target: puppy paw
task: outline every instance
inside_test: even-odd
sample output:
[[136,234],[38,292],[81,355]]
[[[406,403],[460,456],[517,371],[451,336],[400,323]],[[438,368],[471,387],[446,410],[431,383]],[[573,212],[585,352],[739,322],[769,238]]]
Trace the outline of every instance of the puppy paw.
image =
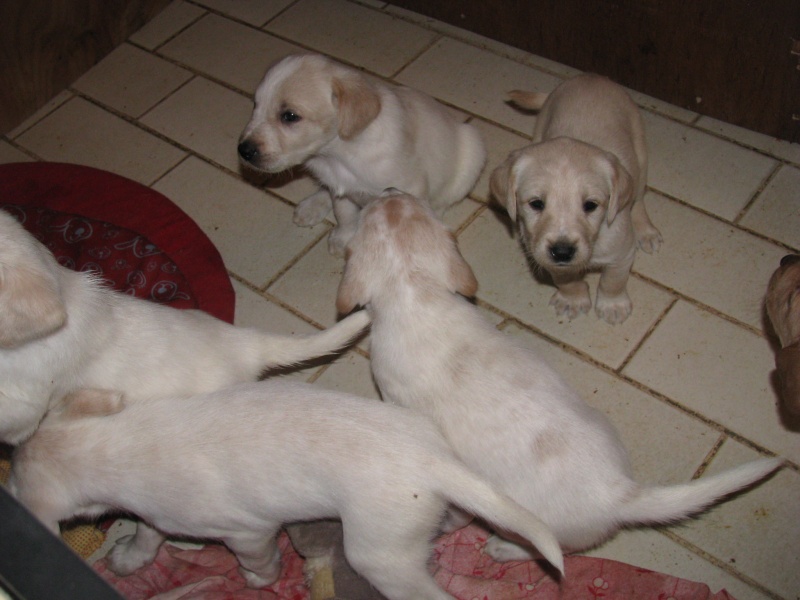
[[596,314],[605,321],[613,325],[620,324],[628,318],[632,311],[632,303],[626,291],[617,296],[611,297],[607,297],[598,292],[595,308]]
[[330,254],[339,257],[344,257],[346,245],[355,233],[355,228],[351,227],[346,227],[336,226],[330,233],[328,239],[328,249]]
[[549,305],[554,306],[558,316],[566,316],[570,321],[582,314],[588,313],[592,305],[587,286],[585,294],[567,296],[558,290],[554,293],[549,302]]
[[483,548],[483,552],[498,562],[505,562],[515,560],[530,560],[537,557],[533,552],[523,547],[499,537],[496,535],[491,535]]
[[663,241],[662,235],[657,228],[650,226],[645,231],[636,231],[636,239],[638,247],[643,251],[649,254],[653,254],[654,252],[658,251]]
[[107,565],[110,570],[119,576],[124,576],[129,575],[144,566],[151,563],[155,559],[155,554],[149,551],[144,551],[134,543],[135,537],[133,534],[119,539],[109,553]]
[[258,574],[243,567],[239,566],[239,571],[249,588],[259,589],[271,585],[280,577],[280,561],[270,566],[265,572]]
[[296,207],[293,214],[293,220],[294,224],[304,227],[312,227],[322,222],[332,209],[332,202],[329,194],[326,190],[322,189],[317,192],[309,196],[300,202]]

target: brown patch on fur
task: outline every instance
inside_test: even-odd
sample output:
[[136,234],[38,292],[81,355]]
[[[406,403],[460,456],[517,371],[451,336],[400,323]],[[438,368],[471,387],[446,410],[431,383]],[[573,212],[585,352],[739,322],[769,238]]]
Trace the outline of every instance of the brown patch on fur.
[[339,125],[338,129],[339,137],[345,140],[352,139],[367,127],[377,116],[381,109],[381,101],[377,90],[368,82],[364,76],[348,76],[334,79],[332,84],[334,97],[337,99],[339,112]]
[[62,399],[63,407],[62,418],[79,418],[93,416],[106,416],[118,413],[124,408],[123,394],[114,391],[98,389],[81,389],[68,394]]

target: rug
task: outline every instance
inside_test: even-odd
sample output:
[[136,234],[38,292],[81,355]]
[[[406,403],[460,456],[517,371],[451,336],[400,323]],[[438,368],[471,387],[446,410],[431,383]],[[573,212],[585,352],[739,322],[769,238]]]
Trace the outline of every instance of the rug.
[[[33,162],[0,165],[0,208],[12,214],[36,237],[50,249],[60,264],[73,270],[94,272],[110,286],[124,293],[179,308],[198,308],[228,322],[233,322],[235,299],[232,286],[219,253],[204,233],[189,216],[162,194],[126,178],[90,167],[58,163]],[[81,556],[88,557],[103,543],[104,533],[93,526],[84,525],[64,530],[65,541]],[[0,445],[0,484],[8,478],[10,448]]]

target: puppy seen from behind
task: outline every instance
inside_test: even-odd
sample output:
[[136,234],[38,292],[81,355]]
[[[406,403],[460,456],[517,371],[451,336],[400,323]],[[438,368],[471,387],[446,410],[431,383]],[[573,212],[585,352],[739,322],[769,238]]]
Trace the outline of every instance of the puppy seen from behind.
[[550,274],[557,289],[550,301],[558,314],[572,319],[592,308],[591,292],[582,277],[586,271],[600,269],[601,275],[594,305],[597,316],[612,324],[623,323],[633,311],[627,285],[637,246],[650,254],[659,248],[661,236],[648,217],[643,200],[647,176],[647,152],[644,128],[639,110],[622,87],[601,76],[585,73],[563,83],[550,94],[516,91],[510,93],[511,98],[518,106],[539,111],[533,135],[533,144],[514,151],[492,174],[490,183],[493,196],[507,211],[512,221],[518,223],[521,240],[530,259]]

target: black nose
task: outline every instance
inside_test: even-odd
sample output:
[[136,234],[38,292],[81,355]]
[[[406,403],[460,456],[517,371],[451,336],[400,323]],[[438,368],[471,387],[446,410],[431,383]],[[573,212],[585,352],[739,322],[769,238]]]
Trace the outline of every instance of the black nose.
[[255,143],[248,139],[243,140],[238,146],[238,153],[240,157],[244,160],[248,162],[252,162],[259,154],[258,146]]
[[549,252],[553,260],[557,263],[569,263],[574,257],[576,250],[574,245],[564,242],[558,242],[549,247]]
[[800,255],[794,254],[790,254],[783,257],[780,262],[780,266],[785,266],[793,264],[800,261]]

